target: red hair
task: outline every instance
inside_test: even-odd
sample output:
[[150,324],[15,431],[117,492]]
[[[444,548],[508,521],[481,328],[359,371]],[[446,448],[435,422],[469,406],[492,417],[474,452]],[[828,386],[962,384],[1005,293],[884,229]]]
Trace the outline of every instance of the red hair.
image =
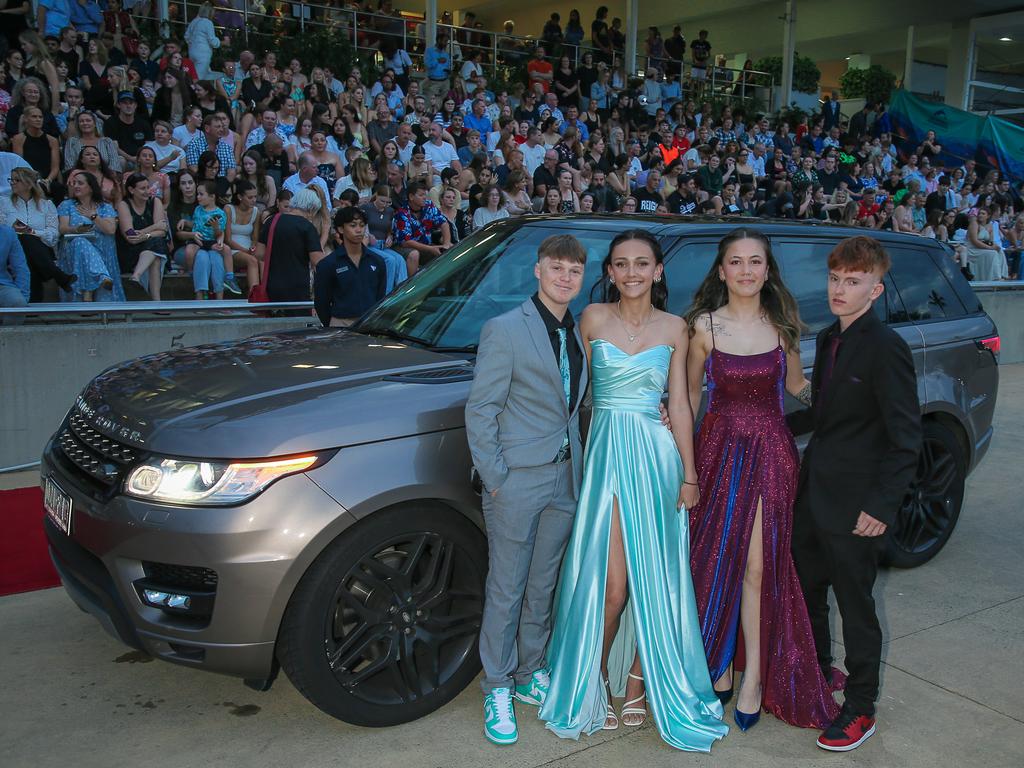
[[854,236],[840,241],[828,256],[828,270],[851,272],[871,272],[876,274],[881,278],[888,272],[891,266],[891,258],[878,240],[867,236]]

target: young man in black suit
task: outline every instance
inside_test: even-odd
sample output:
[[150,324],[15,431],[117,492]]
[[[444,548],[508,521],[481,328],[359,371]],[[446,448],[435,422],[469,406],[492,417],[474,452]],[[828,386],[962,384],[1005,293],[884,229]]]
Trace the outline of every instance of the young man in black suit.
[[817,746],[830,751],[848,751],[856,748],[874,732],[882,637],[872,593],[886,533],[915,474],[921,440],[920,414],[913,360],[907,343],[879,319],[872,306],[884,291],[883,280],[891,261],[879,241],[860,235],[840,242],[828,257],[828,300],[837,321],[818,335],[810,409],[791,414],[788,421],[795,435],[814,431],[803,458],[794,518],[792,552],[807,604],[819,660],[827,680],[833,675],[827,589],[832,586],[841,617],[848,675],[845,704],[837,719],[818,737]]

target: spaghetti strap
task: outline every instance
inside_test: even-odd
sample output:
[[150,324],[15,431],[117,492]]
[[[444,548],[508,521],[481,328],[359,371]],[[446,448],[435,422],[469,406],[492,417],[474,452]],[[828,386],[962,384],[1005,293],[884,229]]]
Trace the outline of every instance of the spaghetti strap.
[[713,319],[711,311],[708,312],[709,326],[712,338],[712,349],[715,350],[715,341],[713,325]]

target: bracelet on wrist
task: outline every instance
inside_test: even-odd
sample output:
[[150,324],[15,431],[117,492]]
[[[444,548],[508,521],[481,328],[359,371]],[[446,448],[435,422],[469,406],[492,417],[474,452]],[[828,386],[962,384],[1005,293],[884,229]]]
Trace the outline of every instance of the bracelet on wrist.
[[692,486],[697,487],[697,483],[689,482],[684,480],[683,485],[688,485]]

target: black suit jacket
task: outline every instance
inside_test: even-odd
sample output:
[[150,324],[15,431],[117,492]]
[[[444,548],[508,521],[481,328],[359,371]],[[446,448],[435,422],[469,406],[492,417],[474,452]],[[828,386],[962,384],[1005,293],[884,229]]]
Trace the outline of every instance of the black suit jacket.
[[922,436],[916,379],[911,352],[905,341],[870,310],[846,330],[828,389],[822,394],[821,379],[826,340],[839,322],[818,334],[812,380],[812,406],[786,417],[795,436],[814,431],[802,461],[796,514],[811,514],[817,526],[834,533],[851,533],[861,510],[890,526],[915,475]]

